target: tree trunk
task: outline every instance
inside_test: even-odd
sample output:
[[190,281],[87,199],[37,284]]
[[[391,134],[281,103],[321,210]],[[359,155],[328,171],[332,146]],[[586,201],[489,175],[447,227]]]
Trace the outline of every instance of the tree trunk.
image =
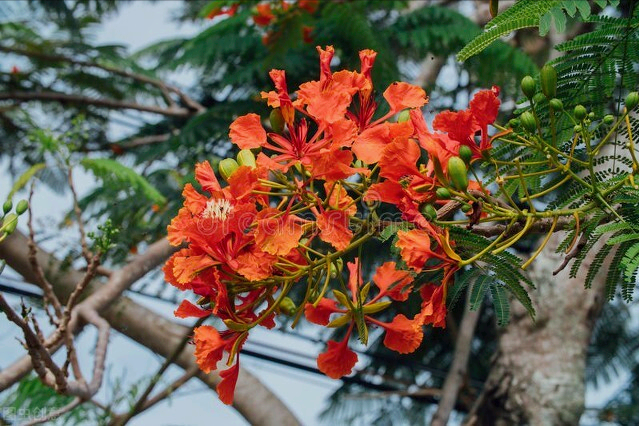
[[[112,327],[141,345],[164,357],[169,357],[189,329],[165,318],[125,297],[119,297],[100,313],[109,322]],[[299,421],[281,401],[253,375],[243,369],[238,379],[233,406],[251,425],[298,425]],[[38,249],[37,257],[58,296],[64,303],[84,274],[74,270],[64,269],[59,260],[50,254]],[[34,282],[35,277],[28,259],[28,239],[17,231],[0,244],[0,259],[4,259],[10,267],[23,276],[27,281]],[[15,364],[14,375],[9,371],[2,371],[0,375],[0,391],[30,371],[30,364],[22,360]],[[196,365],[192,347],[187,346],[174,362],[186,370]],[[197,377],[213,390],[221,378],[216,373],[206,374],[200,372]],[[101,286],[92,284],[85,291],[85,296],[95,292]],[[156,265],[147,265],[150,270]]]
[[511,323],[502,331],[490,374],[483,392],[469,418],[468,425],[577,425],[584,410],[584,396],[585,390],[584,375],[587,351],[593,328],[605,301],[604,292],[607,266],[597,274],[590,290],[584,289],[585,278],[593,256],[598,249],[594,248],[584,261],[575,279],[569,279],[569,266],[555,276],[551,274],[562,262],[565,254],[555,254],[555,249],[564,233],[552,237],[547,247],[531,266],[530,277],[538,288],[529,294],[537,311],[536,321],[532,320],[520,304],[513,300]]

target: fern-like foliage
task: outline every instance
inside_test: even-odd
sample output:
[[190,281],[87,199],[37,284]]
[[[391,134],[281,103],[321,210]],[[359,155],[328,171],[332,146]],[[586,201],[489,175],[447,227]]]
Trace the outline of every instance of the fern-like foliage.
[[[484,50],[496,40],[514,31],[525,28],[538,27],[540,35],[544,36],[549,31],[551,22],[554,20],[557,31],[562,32],[566,29],[566,14],[571,17],[575,16],[578,10],[583,20],[591,16],[591,8],[588,2],[576,0],[520,0],[511,7],[488,22],[485,27],[485,31],[470,42],[458,53],[458,60],[464,61]],[[609,4],[614,6],[618,5],[618,0],[597,0],[597,5],[602,8]]]
[[116,188],[120,190],[134,190],[133,194],[145,196],[150,202],[163,205],[166,201],[165,197],[161,194],[143,177],[130,168],[114,160],[102,158],[85,158],[81,160],[81,165],[87,170],[93,172],[96,177],[101,180],[105,186]]

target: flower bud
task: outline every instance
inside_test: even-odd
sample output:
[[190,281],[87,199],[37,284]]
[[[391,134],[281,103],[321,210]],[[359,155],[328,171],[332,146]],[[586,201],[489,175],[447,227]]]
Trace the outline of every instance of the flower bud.
[[441,187],[436,190],[436,195],[438,199],[443,199],[441,200],[449,199],[451,198],[451,194],[449,190],[448,189],[444,187]]
[[285,123],[283,115],[279,108],[274,108],[269,115],[269,119],[272,130],[276,133],[280,133],[283,132]]
[[400,112],[397,119],[397,122],[400,123],[406,122],[410,120],[410,113],[408,109],[405,109]]
[[241,166],[247,166],[253,168],[257,167],[256,166],[256,160],[254,155],[250,149],[243,149],[238,153],[237,158],[237,163]]
[[437,212],[433,205],[431,204],[424,204],[424,205],[420,207],[420,211],[425,218],[429,220],[433,220],[437,218]]
[[517,128],[521,124],[519,119],[514,118],[510,120],[509,119],[508,126],[512,128]]
[[575,133],[579,133],[582,132],[583,129],[581,125],[575,125],[574,127],[574,131]]
[[462,145],[459,149],[459,157],[467,164],[469,164],[472,157],[472,151],[470,147],[466,145]]
[[533,96],[533,101],[535,104],[539,104],[543,102],[546,98],[544,94],[542,93],[538,93]]
[[526,97],[530,99],[531,98],[535,95],[536,89],[536,84],[534,80],[531,76],[526,76],[522,79],[521,83],[521,87],[522,91]]
[[340,257],[330,264],[330,277],[334,279],[335,278],[342,272],[343,268],[343,261]]
[[459,157],[454,156],[449,159],[448,164],[448,174],[451,182],[454,188],[458,190],[465,191],[468,185],[467,170],[466,165],[463,160]]
[[625,105],[628,111],[629,111],[635,108],[639,103],[639,93],[637,92],[632,92],[627,95],[627,96],[625,100]]
[[18,217],[17,215],[13,213],[8,213],[4,218],[1,229],[8,234],[11,234],[16,229],[18,221]]
[[295,304],[292,299],[288,297],[284,297],[281,302],[280,301],[279,308],[280,312],[288,316],[292,316],[295,312],[297,308]]
[[585,119],[587,115],[587,111],[585,107],[582,105],[577,105],[574,109],[574,117],[579,121],[581,121]]
[[12,209],[13,205],[11,200],[8,200],[4,202],[3,207],[3,214],[6,214]]
[[26,212],[29,206],[29,204],[27,200],[24,199],[19,201],[16,207],[16,213],[19,215],[21,215]]
[[547,64],[542,67],[540,71],[540,81],[542,92],[548,99],[556,97],[557,81],[557,73],[553,66]]
[[611,115],[609,114],[605,116],[604,115],[603,120],[604,124],[609,125],[613,124],[614,122],[614,117]]
[[537,127],[536,121],[533,115],[533,114],[528,111],[526,111],[522,113],[520,117],[520,121],[522,125],[528,132],[533,133],[534,133]]
[[470,204],[466,203],[465,203],[461,205],[461,208],[462,212],[467,213],[472,209],[472,206]]
[[229,158],[224,159],[219,162],[218,170],[220,175],[224,180],[228,181],[229,177],[239,168],[239,166],[235,159]]
[[553,108],[553,109],[558,111],[563,110],[563,105],[562,101],[556,98],[554,98],[549,101],[550,106]]

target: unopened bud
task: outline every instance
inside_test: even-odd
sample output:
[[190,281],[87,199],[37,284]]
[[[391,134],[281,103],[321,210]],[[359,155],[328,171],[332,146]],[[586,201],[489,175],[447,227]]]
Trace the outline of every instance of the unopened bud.
[[257,167],[256,166],[256,161],[255,156],[250,149],[243,149],[238,153],[237,158],[237,163],[241,166],[247,166],[253,168]]
[[574,109],[574,117],[579,121],[581,121],[585,119],[587,115],[587,111],[585,107],[582,105],[577,105]]
[[229,177],[239,168],[239,166],[235,159],[227,158],[220,161],[218,168],[219,173],[224,180],[228,181]]
[[466,145],[462,145],[459,149],[459,157],[467,164],[469,164],[471,160],[472,156],[472,151],[470,147]]
[[540,82],[542,91],[545,96],[550,99],[556,97],[557,81],[557,73],[553,66],[547,64],[542,67],[540,71]]
[[533,114],[528,111],[526,111],[522,113],[520,117],[520,121],[522,125],[528,132],[533,133],[534,133],[537,127],[535,118],[534,118]]
[[522,91],[526,97],[530,99],[531,98],[535,95],[536,89],[536,85],[534,79],[530,76],[526,76],[522,79],[521,83],[521,87]]
[[3,207],[3,214],[6,214],[12,209],[13,205],[11,200],[8,200],[4,202]]
[[433,220],[437,218],[437,212],[433,205],[431,204],[424,204],[420,209],[420,211],[426,219],[431,220]]
[[627,96],[625,100],[625,105],[628,111],[629,111],[635,108],[639,103],[639,93],[637,92],[632,92],[627,95]]
[[2,225],[1,230],[8,234],[11,234],[16,229],[18,221],[18,217],[17,215],[13,213],[8,213],[4,218]]
[[556,98],[554,98],[549,101],[550,106],[555,110],[563,110],[563,105],[562,101]]
[[27,200],[24,199],[19,201],[16,207],[16,213],[19,215],[21,215],[26,212],[29,206],[29,204]]
[[279,308],[280,312],[288,316],[292,316],[296,311],[297,308],[295,304],[292,299],[288,297],[284,297],[281,302],[280,301]]

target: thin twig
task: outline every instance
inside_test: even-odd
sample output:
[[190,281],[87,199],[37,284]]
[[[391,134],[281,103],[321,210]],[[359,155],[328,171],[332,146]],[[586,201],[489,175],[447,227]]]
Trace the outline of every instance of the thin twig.
[[457,399],[467,371],[467,366],[472,346],[472,340],[479,317],[480,309],[474,311],[470,310],[470,291],[467,296],[466,307],[463,318],[461,322],[455,346],[455,350],[451,367],[444,383],[442,390],[442,396],[431,422],[431,426],[445,426],[455,405]]

